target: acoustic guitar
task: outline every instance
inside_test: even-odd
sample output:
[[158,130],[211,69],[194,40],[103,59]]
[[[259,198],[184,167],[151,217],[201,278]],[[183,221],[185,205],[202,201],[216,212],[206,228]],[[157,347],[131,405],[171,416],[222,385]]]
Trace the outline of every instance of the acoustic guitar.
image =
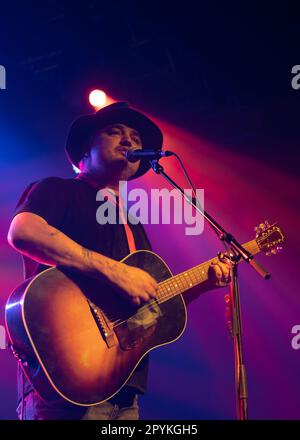
[[[187,313],[183,293],[207,280],[209,266],[217,257],[174,276],[164,261],[156,254],[150,251],[140,250],[132,253],[122,260],[122,263],[141,268],[151,274],[159,284],[158,296],[139,307],[133,306],[110,286],[61,267],[52,267],[25,281],[15,289],[9,298],[6,307],[6,325],[10,345],[14,354],[20,362],[25,374],[40,397],[48,401],[54,401],[62,398],[76,405],[89,406],[98,404],[110,398],[122,388],[144,356],[155,348],[174,342],[183,334],[187,323]],[[267,254],[276,253],[284,239],[284,235],[277,223],[270,226],[267,222],[259,226],[255,239],[242,245],[253,255],[263,250]]]

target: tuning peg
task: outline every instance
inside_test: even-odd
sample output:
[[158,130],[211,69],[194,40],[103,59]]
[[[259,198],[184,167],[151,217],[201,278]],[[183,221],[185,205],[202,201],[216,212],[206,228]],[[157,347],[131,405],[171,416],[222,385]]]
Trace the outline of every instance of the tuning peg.
[[254,230],[256,233],[256,238],[260,237],[259,236],[262,232],[261,223],[260,225],[255,227]]
[[264,231],[265,227],[264,223],[260,223],[258,227],[258,229],[260,233]]
[[260,224],[259,226],[263,232],[271,226],[269,225],[268,221],[264,221],[266,222]]
[[281,246],[277,246],[276,248],[279,253],[281,251],[283,247]]

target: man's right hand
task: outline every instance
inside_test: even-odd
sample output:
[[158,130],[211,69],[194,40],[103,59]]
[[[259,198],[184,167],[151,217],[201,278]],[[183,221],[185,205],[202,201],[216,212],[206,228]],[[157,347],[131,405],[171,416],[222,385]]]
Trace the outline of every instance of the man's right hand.
[[41,217],[32,213],[23,212],[16,215],[11,224],[8,236],[9,243],[21,253],[42,264],[53,266],[59,265],[69,267],[80,271],[90,276],[98,278],[101,277],[116,287],[118,291],[133,304],[138,306],[157,296],[158,290],[158,285],[154,278],[142,269],[132,267],[85,248],[80,245],[67,236],[61,231],[51,226]]
[[152,299],[157,297],[158,291],[158,284],[154,278],[149,274],[145,271],[136,267],[129,266],[123,263],[119,263],[119,264],[114,272],[112,283],[116,286],[121,294],[133,305],[139,306],[144,303]]

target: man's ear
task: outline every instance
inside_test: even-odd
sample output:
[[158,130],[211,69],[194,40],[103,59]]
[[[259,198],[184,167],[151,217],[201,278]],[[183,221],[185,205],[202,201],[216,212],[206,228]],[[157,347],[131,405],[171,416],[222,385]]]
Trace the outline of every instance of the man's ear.
[[89,140],[86,147],[87,149],[87,150],[82,157],[81,161],[80,162],[84,163],[85,160],[90,157],[90,153],[92,144],[94,140],[94,136],[91,136],[89,139]]
[[88,159],[89,155],[89,151],[87,151],[82,157],[79,163],[79,168],[81,171],[84,167],[86,159]]

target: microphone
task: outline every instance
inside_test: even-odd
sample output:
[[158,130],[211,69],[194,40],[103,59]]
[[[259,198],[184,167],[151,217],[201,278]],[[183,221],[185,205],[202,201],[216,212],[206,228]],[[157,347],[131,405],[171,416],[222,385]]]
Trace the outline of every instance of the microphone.
[[166,157],[174,154],[170,151],[153,150],[141,149],[135,149],[133,150],[128,150],[126,153],[126,157],[129,162],[135,162],[139,160],[157,160],[161,158],[162,157]]

